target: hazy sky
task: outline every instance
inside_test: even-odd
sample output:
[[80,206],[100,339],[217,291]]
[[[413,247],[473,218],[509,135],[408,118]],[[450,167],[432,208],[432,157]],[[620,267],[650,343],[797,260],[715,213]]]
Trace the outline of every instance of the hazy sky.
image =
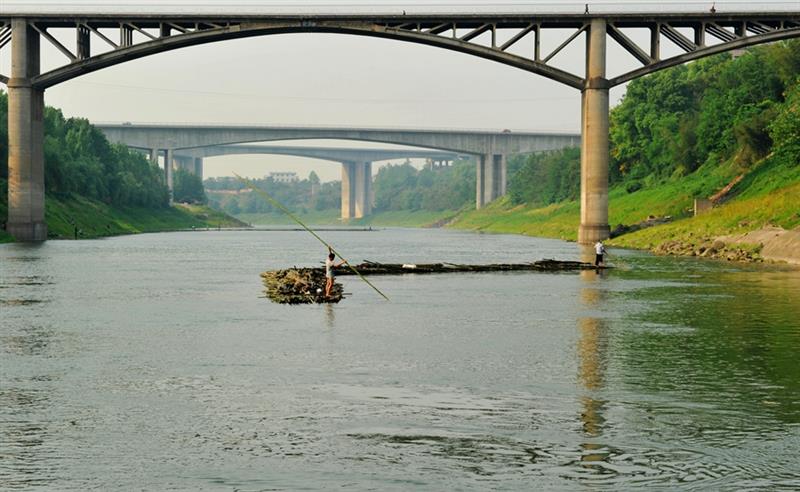
[[[229,41],[176,50],[111,67],[50,88],[46,94],[46,104],[62,108],[66,116],[82,116],[98,122],[177,122],[270,125],[331,125],[551,131],[580,131],[580,91],[508,66],[443,49],[383,39],[329,34],[287,34]],[[76,10],[106,9],[175,10],[219,9],[224,11],[290,9],[288,2],[237,0],[233,2],[128,1],[109,5],[108,1],[63,2],[28,0],[0,0],[1,9]],[[273,156],[235,156],[206,159],[206,176],[241,174],[260,176],[272,171],[293,170],[304,176],[313,169],[326,181],[340,178],[339,165],[319,161]],[[508,11],[527,8],[575,10],[584,3],[506,2],[498,3],[437,0],[433,2],[361,2],[352,0],[343,2],[316,1],[302,4],[306,9],[368,9],[371,4],[387,10],[402,5],[409,9],[447,9],[471,11],[492,8]],[[554,59],[554,64],[582,76],[584,43],[580,38]],[[613,75],[639,66],[635,60],[609,40],[609,73]],[[665,2],[634,2],[592,3],[599,9],[662,9]],[[67,59],[44,41],[43,71],[64,63]],[[545,31],[542,50],[557,46],[572,33]],[[9,73],[8,47],[0,52],[0,73]],[[685,9],[697,9],[709,2],[681,2]],[[612,99],[617,102],[624,89],[614,89]]]

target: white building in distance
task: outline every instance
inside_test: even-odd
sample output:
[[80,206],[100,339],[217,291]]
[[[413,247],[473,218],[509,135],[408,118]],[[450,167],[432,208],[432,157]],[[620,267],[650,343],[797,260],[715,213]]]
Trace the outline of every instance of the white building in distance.
[[292,172],[271,172],[268,177],[272,179],[275,183],[294,183],[299,181],[298,173]]

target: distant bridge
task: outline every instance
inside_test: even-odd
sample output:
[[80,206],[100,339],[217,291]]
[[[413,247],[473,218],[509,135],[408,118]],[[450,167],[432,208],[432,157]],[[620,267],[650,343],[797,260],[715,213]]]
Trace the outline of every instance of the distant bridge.
[[[422,158],[441,163],[452,161],[469,156],[450,152],[432,151],[413,149],[371,149],[324,147],[306,147],[247,145],[216,145],[177,150],[174,155],[173,166],[188,170],[202,178],[203,174],[203,158],[208,157],[230,155],[286,155],[333,161],[342,164],[341,216],[343,219],[360,218],[371,214],[373,202],[372,189],[372,163],[391,159]],[[151,152],[151,160],[158,158]]]
[[[507,173],[507,157],[511,155],[551,151],[580,146],[581,135],[570,134],[472,130],[392,129],[380,128],[241,126],[219,125],[167,125],[122,123],[124,124],[97,124],[111,141],[122,143],[134,148],[149,149],[154,162],[160,153],[164,153],[167,161],[172,162],[176,154],[191,152],[203,152],[203,148],[219,148],[224,145],[254,142],[318,139],[332,139],[397,144],[477,156],[476,207],[481,207],[506,193]],[[370,186],[364,181],[372,176],[361,168],[372,160],[364,159],[357,165],[349,159],[343,159],[343,205],[342,218],[361,217],[366,207],[358,191],[350,205],[344,202],[350,191]],[[166,166],[166,178],[171,190],[173,166]]]
[[[334,33],[384,38],[436,47],[467,54],[515,67],[582,91],[581,223],[578,240],[585,244],[608,236],[609,88],[662,69],[726,51],[800,36],[800,6],[794,1],[781,11],[771,11],[766,7],[745,6],[741,12],[725,12],[720,1],[720,9],[710,6],[707,11],[626,13],[594,12],[588,3],[584,12],[552,13],[519,10],[495,13],[483,8],[478,12],[459,12],[454,9],[441,13],[341,11],[326,14],[307,11],[272,13],[202,13],[198,14],[133,12],[128,6],[123,13],[46,13],[31,11],[0,12],[0,49],[11,43],[11,75],[0,74],[0,83],[7,83],[9,99],[9,170],[8,229],[19,241],[45,240],[43,131],[44,91],[49,87],[97,70],[158,53],[223,40],[288,33]],[[553,58],[580,37],[585,40],[586,72],[575,74],[551,64]],[[619,74],[607,74],[607,45],[609,37],[640,64],[638,68]],[[484,188],[493,189],[501,170],[501,152],[488,148],[474,153],[493,157],[483,158],[479,174],[487,180]],[[40,60],[42,40],[56,48],[66,59],[64,64],[42,74]],[[542,51],[542,34],[568,32],[572,33],[551,52]],[[54,30],[70,30],[73,42],[65,44],[53,35]],[[666,55],[661,45],[669,43],[681,52],[675,56]],[[637,29],[649,33],[645,42],[637,41]],[[194,146],[177,144],[167,150]],[[467,149],[429,146],[460,151]]]

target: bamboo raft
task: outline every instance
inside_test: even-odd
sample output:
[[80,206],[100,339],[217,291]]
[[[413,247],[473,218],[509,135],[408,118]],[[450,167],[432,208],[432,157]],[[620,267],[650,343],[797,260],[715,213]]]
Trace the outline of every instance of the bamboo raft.
[[[551,272],[607,269],[607,266],[596,267],[592,264],[583,262],[546,259],[530,263],[469,265],[448,263],[416,264],[395,264],[379,263],[366,260],[362,263],[353,267],[360,275],[384,275],[499,272],[522,271]],[[325,278],[325,271],[324,267],[310,268],[296,268],[268,271],[261,274],[266,290],[266,296],[276,303],[291,304],[339,303],[345,295],[341,284],[334,282],[330,297],[324,296]],[[336,276],[348,276],[356,274],[352,269],[340,267],[336,269]]]
[[[393,264],[379,263],[366,260],[362,263],[354,267],[361,275],[427,274],[440,273],[470,273],[516,271],[572,271],[606,269],[610,267],[605,266],[597,267],[590,263],[574,261],[564,261],[547,259],[530,263],[512,264],[490,264],[476,265],[445,263],[419,264]],[[337,269],[336,276],[356,275],[351,269]]]
[[268,271],[261,274],[266,290],[266,296],[274,302],[284,304],[338,303],[344,298],[343,285],[334,282],[330,296],[326,297],[324,293],[326,281],[324,268],[292,268],[283,270]]

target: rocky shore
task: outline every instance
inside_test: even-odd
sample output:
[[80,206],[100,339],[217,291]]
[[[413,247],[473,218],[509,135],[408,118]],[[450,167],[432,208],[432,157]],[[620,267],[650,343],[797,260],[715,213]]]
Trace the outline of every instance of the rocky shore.
[[717,237],[701,237],[691,241],[681,240],[669,240],[654,248],[653,252],[661,255],[692,256],[740,262],[761,262],[765,261],[784,262],[794,264],[800,264],[800,228],[792,230],[786,230],[779,227],[766,227],[761,229],[743,234]]
[[667,241],[654,248],[653,252],[660,255],[685,256],[692,256],[742,262],[761,262],[765,258],[760,254],[762,247],[758,244],[728,243],[718,238],[702,238],[695,242],[673,240]]

